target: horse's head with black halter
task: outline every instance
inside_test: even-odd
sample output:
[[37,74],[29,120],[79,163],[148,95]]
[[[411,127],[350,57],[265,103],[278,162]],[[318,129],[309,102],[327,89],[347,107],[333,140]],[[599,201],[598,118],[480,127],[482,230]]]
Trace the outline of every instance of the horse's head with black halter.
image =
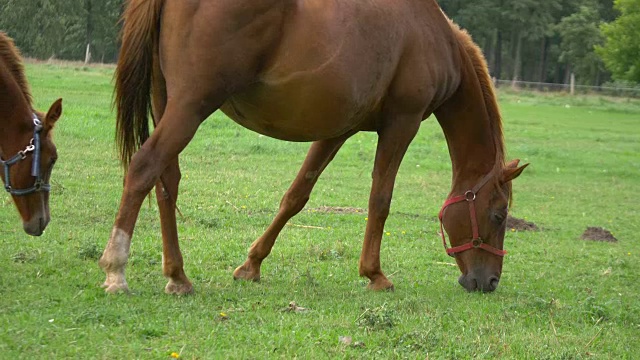
[[62,113],[62,99],[55,100],[46,114],[35,111],[32,102],[32,98],[19,51],[10,38],[4,33],[0,31],[0,176],[4,183],[4,188],[11,196],[20,214],[25,232],[35,236],[41,235],[50,220],[49,203],[49,180],[53,166],[57,157],[56,147],[52,141],[52,129]]
[[[57,157],[56,147],[51,140],[51,130],[61,113],[61,100],[57,100],[47,114],[41,118],[36,113],[32,113],[32,131],[26,131],[26,136],[31,136],[29,140],[24,136],[19,136],[15,139],[14,144],[1,144],[0,149],[0,175],[4,183],[4,188],[12,197],[22,218],[25,232],[34,236],[38,236],[42,234],[50,220],[49,202],[50,180],[51,173]],[[11,154],[4,150],[16,147],[20,150]],[[25,144],[16,145],[21,142]]]

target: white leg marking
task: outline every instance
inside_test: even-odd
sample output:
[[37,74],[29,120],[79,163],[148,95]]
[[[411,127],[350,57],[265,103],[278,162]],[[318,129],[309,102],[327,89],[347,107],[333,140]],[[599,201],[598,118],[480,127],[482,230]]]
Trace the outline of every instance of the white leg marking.
[[99,263],[106,274],[106,280],[103,286],[106,292],[115,293],[121,291],[128,292],[128,286],[125,277],[125,268],[129,255],[131,241],[131,237],[124,231],[114,227],[110,239]]

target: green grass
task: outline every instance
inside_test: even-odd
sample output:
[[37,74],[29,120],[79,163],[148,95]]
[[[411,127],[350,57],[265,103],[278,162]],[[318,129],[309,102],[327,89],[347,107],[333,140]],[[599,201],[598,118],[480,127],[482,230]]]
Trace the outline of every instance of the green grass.
[[[110,110],[112,68],[74,68],[41,64],[26,67],[38,108],[43,110],[58,97],[64,97],[64,115],[55,133],[60,156],[53,175],[52,221],[42,238],[25,236],[9,195],[0,196],[0,352],[3,358],[169,358],[174,351],[184,359],[338,358],[633,359],[640,353],[640,281],[639,206],[640,162],[640,102],[592,97],[545,96],[527,93],[502,93],[501,98],[509,156],[532,164],[514,184],[515,201],[511,214],[537,223],[541,232],[507,232],[504,272],[499,289],[493,294],[467,293],[456,282],[459,271],[444,252],[437,233],[436,214],[449,189],[451,168],[444,138],[435,120],[426,121],[401,166],[382,249],[382,266],[397,288],[393,293],[368,292],[357,268],[367,213],[326,213],[313,210],[323,206],[366,208],[376,140],[374,134],[358,134],[348,141],[320,180],[305,210],[291,221],[298,226],[286,227],[262,269],[262,283],[233,282],[231,272],[245,260],[248,246],[269,225],[281,197],[302,163],[308,144],[278,142],[243,129],[218,113],[205,122],[181,158],[183,175],[179,205],[184,217],[178,220],[186,272],[197,290],[193,296],[176,297],[163,294],[160,226],[155,201],[143,206],[136,228],[127,275],[132,295],[108,296],[99,287],[105,277],[96,263],[107,241],[120,200],[122,177],[113,143],[114,117]],[[578,239],[587,226],[601,226],[613,232],[618,243],[588,242]],[[292,300],[309,311],[283,312]],[[341,336],[352,337],[351,346],[339,340]]]

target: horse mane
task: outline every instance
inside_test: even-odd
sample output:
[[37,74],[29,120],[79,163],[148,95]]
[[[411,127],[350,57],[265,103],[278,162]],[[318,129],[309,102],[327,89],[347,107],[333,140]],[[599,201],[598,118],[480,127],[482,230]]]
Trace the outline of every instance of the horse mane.
[[0,31],[0,61],[4,62],[5,65],[16,81],[24,96],[30,107],[32,104],[32,97],[26,77],[20,53],[13,41],[6,33]]
[[[490,76],[487,63],[483,53],[479,47],[473,40],[470,34],[449,19],[452,28],[459,42],[471,60],[475,72],[481,88],[495,146],[496,156],[493,171],[495,173],[501,173],[505,166],[506,151],[503,132],[502,119],[497,101],[497,97],[494,90],[493,81]],[[513,192],[509,186],[508,204],[509,208],[513,205]]]
[[468,55],[472,63],[483,94],[484,102],[493,136],[494,143],[496,148],[496,157],[495,166],[497,171],[502,170],[505,165],[505,147],[503,131],[502,120],[492,80],[490,76],[487,63],[483,53],[467,31],[462,29],[450,19],[449,21],[460,44]]

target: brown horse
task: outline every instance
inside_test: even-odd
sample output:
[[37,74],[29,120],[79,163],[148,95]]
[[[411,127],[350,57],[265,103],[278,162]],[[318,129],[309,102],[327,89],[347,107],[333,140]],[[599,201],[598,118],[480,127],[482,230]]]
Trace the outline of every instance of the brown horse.
[[24,231],[31,235],[38,236],[42,234],[50,220],[49,203],[49,180],[53,165],[57,157],[56,147],[52,141],[52,129],[62,112],[62,100],[59,99],[53,103],[46,115],[35,110],[32,105],[32,99],[19,52],[10,38],[0,31],[0,167],[0,174],[5,185],[5,190],[10,193],[22,218]]
[[[370,279],[369,289],[393,289],[380,267],[381,237],[390,206],[395,178],[402,158],[424,119],[435,114],[446,136],[453,165],[452,197],[442,213],[444,225],[454,247],[448,250],[463,271],[459,281],[467,290],[493,291],[497,287],[502,268],[502,248],[512,180],[522,172],[516,161],[505,164],[501,120],[484,58],[467,34],[447,19],[434,0],[381,0],[359,1],[333,0],[195,0],[191,1],[131,0],[125,12],[122,45],[116,76],[117,138],[126,174],[123,195],[113,231],[99,263],[106,273],[106,292],[128,291],[124,273],[134,227],[142,202],[155,185],[160,213],[163,242],[163,274],[169,279],[165,292],[178,294],[192,292],[192,285],[184,272],[176,228],[175,205],[180,177],[178,157],[205,119],[218,108],[242,126],[271,137],[291,141],[313,141],[302,168],[282,200],[277,215],[264,234],[251,245],[247,261],[233,272],[234,279],[260,280],[260,264],[268,256],[280,231],[290,218],[302,210],[320,174],[348,138],[359,131],[376,131],[378,138],[367,222],[358,273]],[[151,109],[156,130],[149,137],[148,114]],[[457,203],[465,192],[468,206]]]

